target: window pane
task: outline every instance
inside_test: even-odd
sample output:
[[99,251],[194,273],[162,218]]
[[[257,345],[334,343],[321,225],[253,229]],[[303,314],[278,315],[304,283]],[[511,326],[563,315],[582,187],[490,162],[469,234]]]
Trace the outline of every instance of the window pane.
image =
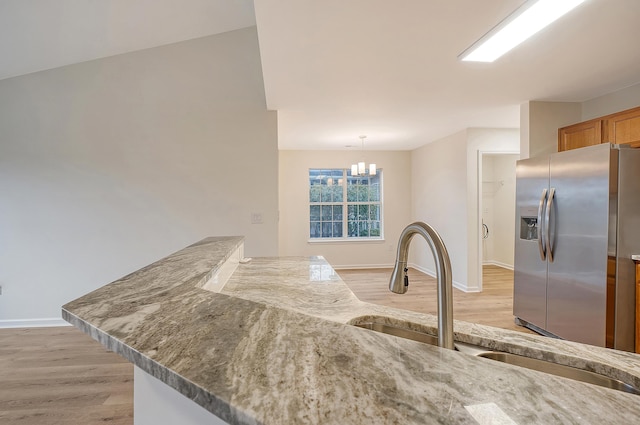
[[320,233],[320,223],[318,222],[311,222],[310,225],[310,237],[313,238],[317,238],[321,236]]
[[370,192],[370,201],[380,201],[380,188],[379,183],[371,184],[369,194]]
[[347,202],[353,202],[357,201],[357,187],[354,183],[352,179],[349,179],[347,187]]
[[366,236],[364,237],[369,236],[368,223],[364,221],[360,221],[362,222],[359,222],[359,236],[361,237]]
[[348,221],[348,236],[351,237],[357,237],[358,235],[358,222],[356,221]]
[[332,206],[330,205],[323,205],[321,208],[321,220],[324,221],[331,221],[332,219]]
[[323,222],[322,225],[322,237],[324,238],[328,238],[332,236],[332,223],[330,222]]
[[343,187],[340,185],[336,184],[332,187],[333,189],[333,202],[342,202],[343,200]]
[[320,206],[317,206],[313,205],[311,206],[310,207],[310,221],[319,221],[320,219]]
[[310,169],[309,172],[309,176],[310,182],[319,182],[319,179],[322,174],[322,170],[314,169]]
[[378,221],[371,221],[370,224],[370,236],[373,237],[379,237],[380,235],[380,222]]
[[321,193],[321,201],[324,202],[332,202],[332,187],[325,184],[324,184],[320,187],[322,188]]
[[320,202],[321,185],[314,184],[310,186],[310,192],[309,196],[310,202]]
[[333,222],[333,237],[342,237],[342,223],[341,221],[339,222]]
[[349,221],[356,220],[357,212],[357,205],[349,205],[348,208],[348,219]]
[[369,206],[369,219],[371,220],[375,220],[379,221],[380,220],[380,216],[379,207],[380,206],[372,204],[370,205]]
[[367,205],[359,205],[358,208],[358,214],[357,219],[360,220],[368,220],[369,218],[369,206]]
[[340,221],[344,220],[343,219],[343,209],[342,205],[334,205],[333,208],[333,220]]
[[358,188],[357,197],[359,202],[365,202],[369,200],[368,197],[368,186],[367,186],[361,185],[363,186],[358,186]]

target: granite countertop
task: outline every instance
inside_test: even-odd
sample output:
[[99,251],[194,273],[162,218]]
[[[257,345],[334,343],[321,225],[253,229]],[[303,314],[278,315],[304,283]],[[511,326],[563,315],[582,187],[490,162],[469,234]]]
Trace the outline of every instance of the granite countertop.
[[[257,258],[239,265],[219,293],[204,289],[229,257],[243,244],[243,237],[215,237],[201,241],[63,306],[63,318],[149,373],[231,424],[422,424],[426,423],[477,424],[482,415],[516,424],[541,423],[629,423],[640,418],[640,397],[633,395],[366,330],[349,325],[370,317],[383,317],[385,321],[434,332],[438,320],[433,316],[360,302],[322,257]],[[463,322],[454,321],[455,340],[596,371],[640,387],[640,355]]]

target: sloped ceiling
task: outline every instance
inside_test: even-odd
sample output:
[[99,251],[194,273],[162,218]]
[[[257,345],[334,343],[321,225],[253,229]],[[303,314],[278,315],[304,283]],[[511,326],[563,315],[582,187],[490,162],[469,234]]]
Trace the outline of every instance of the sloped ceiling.
[[278,110],[280,149],[340,149],[359,144],[358,135],[367,134],[367,149],[412,149],[468,127],[519,127],[519,105],[529,100],[582,101],[640,82],[640,24],[640,0],[590,0],[491,65],[463,63],[456,56],[516,8],[523,0],[458,0],[436,1],[414,0],[254,0],[241,0],[3,0],[0,4],[0,79],[70,64],[219,33],[257,24],[268,108]]
[[220,33],[255,25],[255,18],[252,0],[1,0],[0,4],[0,79],[6,78],[90,60]]

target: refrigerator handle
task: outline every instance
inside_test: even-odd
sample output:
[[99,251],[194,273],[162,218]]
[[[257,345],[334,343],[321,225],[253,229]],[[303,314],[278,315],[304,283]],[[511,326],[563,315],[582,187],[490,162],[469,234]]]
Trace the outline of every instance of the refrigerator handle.
[[553,262],[554,260],[552,245],[550,238],[550,213],[553,207],[553,202],[555,195],[555,188],[551,188],[549,193],[545,215],[545,232],[546,250],[549,262]]
[[544,241],[543,222],[543,209],[544,205],[547,195],[547,189],[545,188],[542,192],[539,204],[537,217],[538,229],[538,244],[541,261],[545,261],[546,257],[545,245]]

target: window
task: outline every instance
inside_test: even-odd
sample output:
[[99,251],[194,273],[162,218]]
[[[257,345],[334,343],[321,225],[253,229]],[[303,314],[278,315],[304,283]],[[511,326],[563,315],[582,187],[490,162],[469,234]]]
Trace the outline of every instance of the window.
[[378,170],[376,176],[352,176],[350,169],[309,169],[309,205],[310,239],[323,240],[381,239],[383,235],[381,206],[382,207],[381,192],[382,171]]

